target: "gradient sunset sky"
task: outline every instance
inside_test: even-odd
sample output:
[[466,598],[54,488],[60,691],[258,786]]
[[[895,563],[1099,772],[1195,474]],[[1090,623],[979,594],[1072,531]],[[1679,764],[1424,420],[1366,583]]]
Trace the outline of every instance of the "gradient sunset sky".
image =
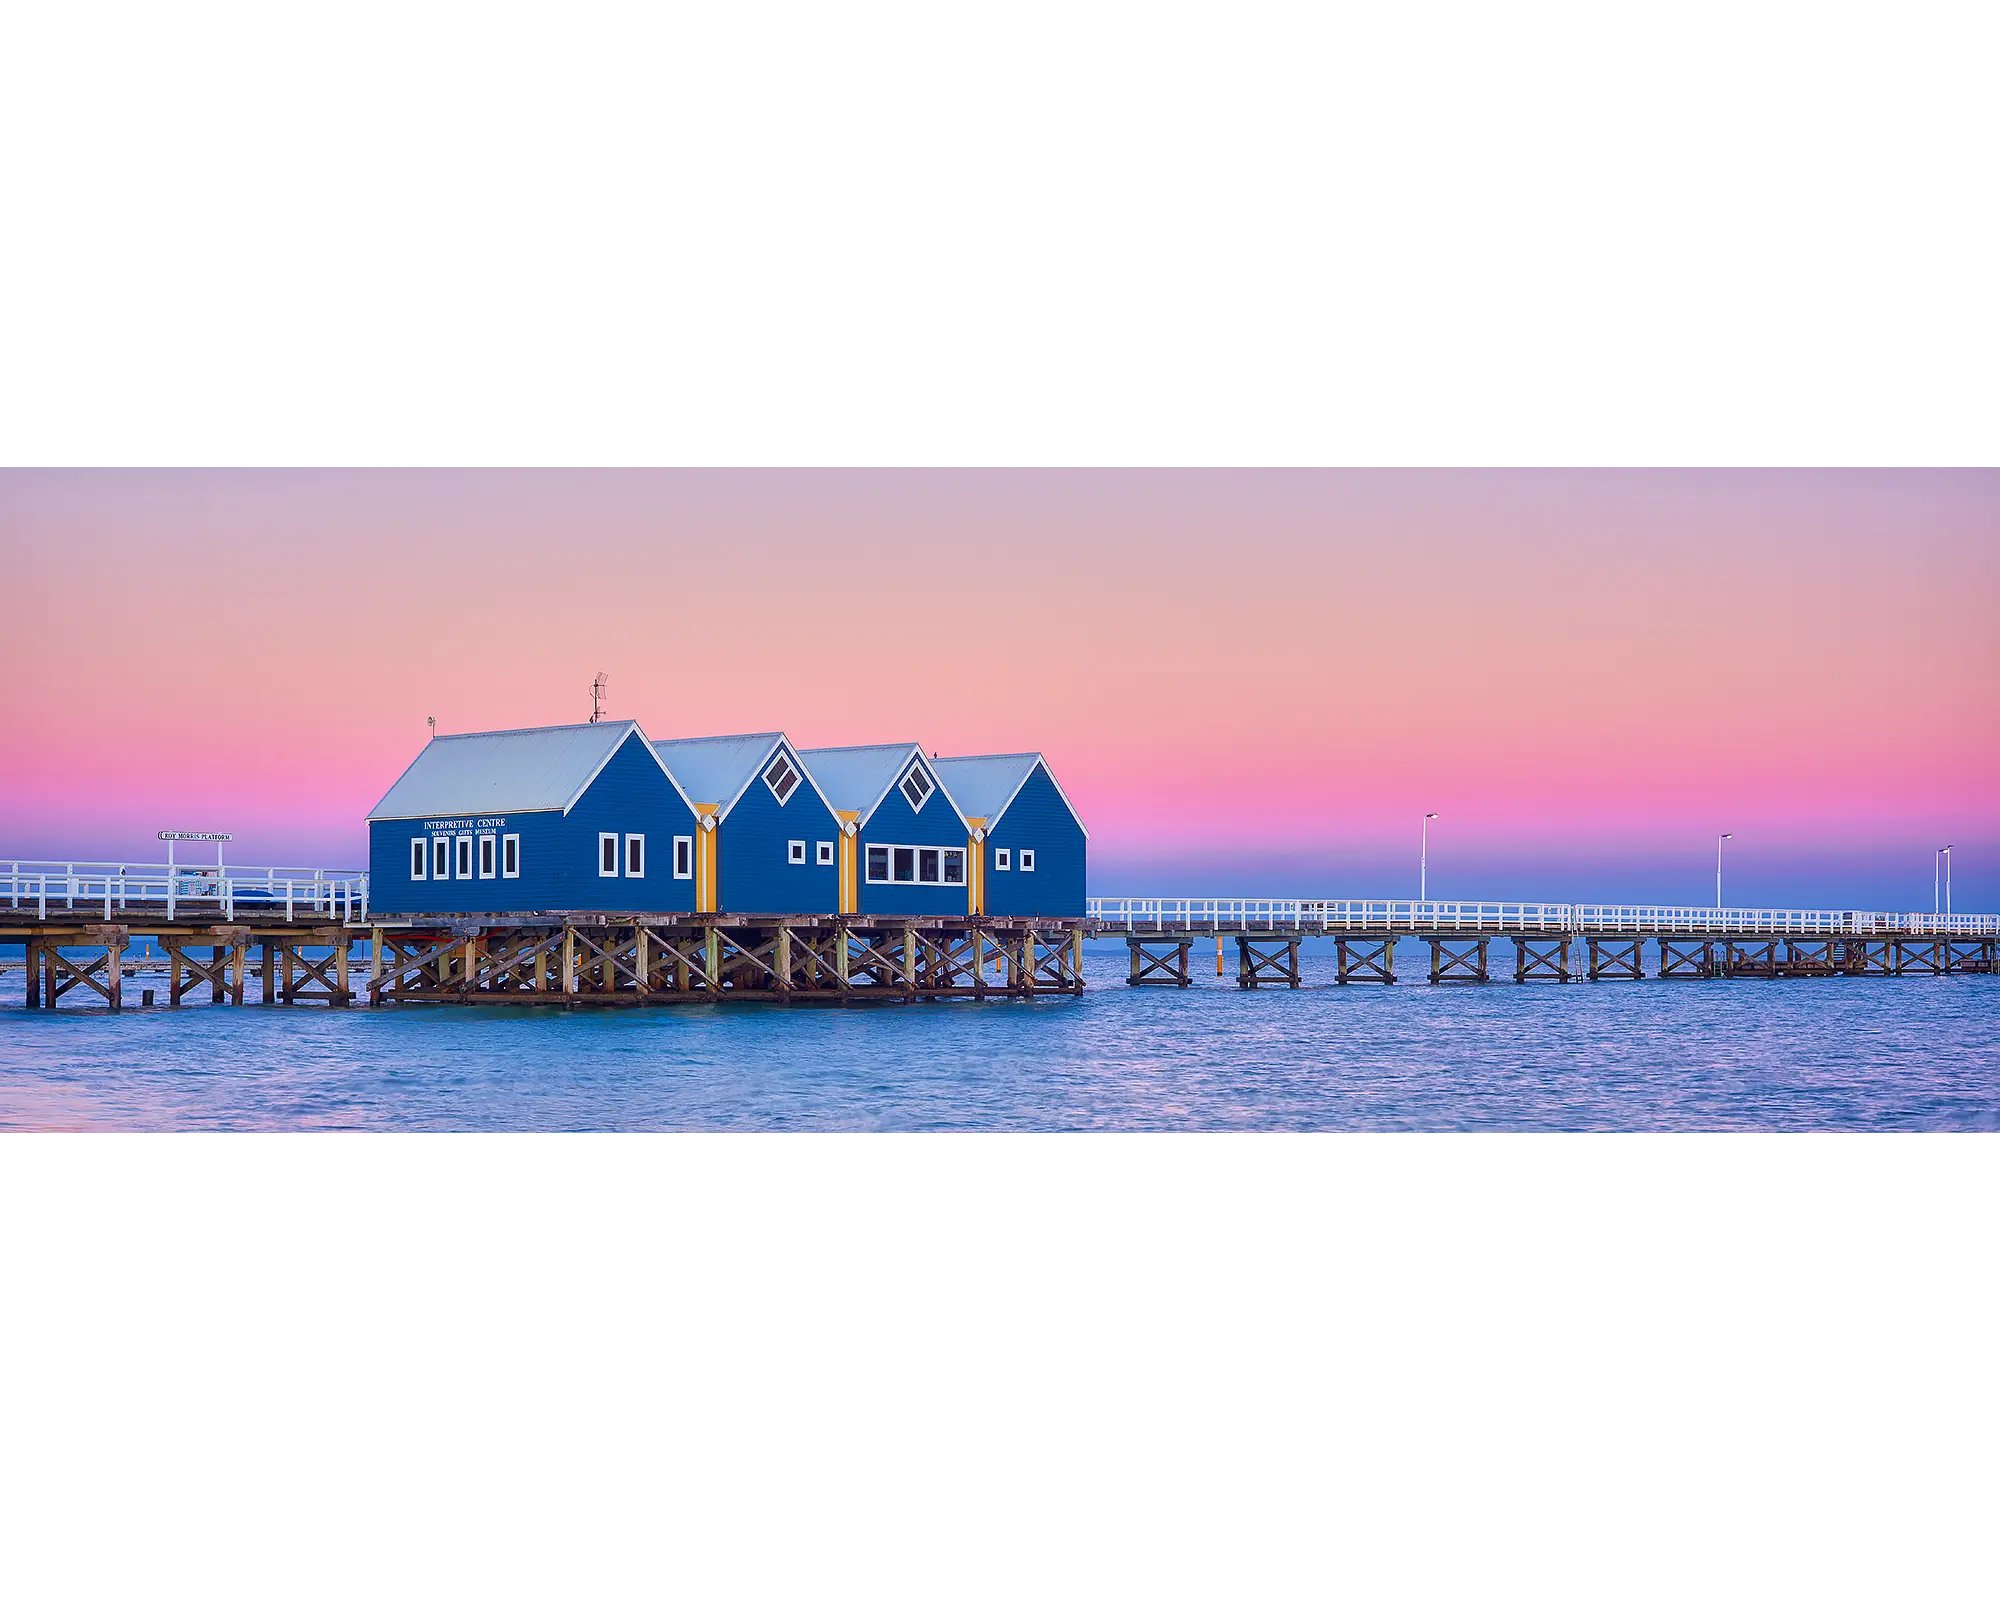
[[236,860],[358,864],[364,815],[416,753],[431,715],[445,732],[584,720],[592,674],[609,673],[611,715],[636,717],[653,737],[783,728],[804,745],[912,738],[946,754],[1043,749],[1092,829],[1092,891],[1413,894],[1417,819],[1431,810],[1433,894],[1710,900],[1715,833],[1732,830],[1730,902],[1929,905],[1933,846],[1953,842],[1959,908],[2000,907],[2000,472],[849,471],[845,472],[14,472],[0,473],[2,852],[19,856],[154,859],[160,827],[233,831]]

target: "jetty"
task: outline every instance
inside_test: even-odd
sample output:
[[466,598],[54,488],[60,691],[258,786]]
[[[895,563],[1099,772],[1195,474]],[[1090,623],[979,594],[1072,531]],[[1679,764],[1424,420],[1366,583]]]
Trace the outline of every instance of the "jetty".
[[1050,997],[1082,993],[1084,940],[1124,939],[1130,955],[1128,985],[1189,988],[1196,942],[1235,946],[1235,981],[1245,989],[1301,987],[1300,948],[1308,939],[1332,943],[1334,983],[1395,983],[1399,941],[1428,946],[1428,983],[1902,977],[2000,973],[2000,915],[1498,902],[1192,897],[1093,897],[1080,917],[868,913],[759,916],[715,912],[617,913],[561,910],[448,916],[382,912],[371,906],[369,873],[356,869],[0,860],[0,944],[24,947],[26,1005],[51,1008],[70,995],[122,1010],[133,941],[157,944],[166,1004],[290,1004],[614,1006],[726,1001],[835,1004]]

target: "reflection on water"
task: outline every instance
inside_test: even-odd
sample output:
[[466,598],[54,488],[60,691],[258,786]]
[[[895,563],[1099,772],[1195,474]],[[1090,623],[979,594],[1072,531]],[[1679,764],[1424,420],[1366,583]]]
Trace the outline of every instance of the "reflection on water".
[[1307,990],[1243,993],[1206,969],[1196,990],[1127,990],[1122,942],[1089,945],[1082,999],[842,1009],[692,1006],[635,1012],[208,1007],[132,1010],[25,1012],[19,968],[0,981],[0,1128],[745,1129],[1449,1129],[2000,1128],[2000,977],[1541,985],[1333,987],[1330,954],[1306,947]]

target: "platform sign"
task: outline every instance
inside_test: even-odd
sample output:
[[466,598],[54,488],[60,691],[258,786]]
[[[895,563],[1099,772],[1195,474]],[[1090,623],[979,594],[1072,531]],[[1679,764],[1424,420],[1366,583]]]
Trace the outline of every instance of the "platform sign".
[[162,830],[156,836],[163,841],[188,841],[229,842],[234,838],[230,833],[207,832],[197,832]]

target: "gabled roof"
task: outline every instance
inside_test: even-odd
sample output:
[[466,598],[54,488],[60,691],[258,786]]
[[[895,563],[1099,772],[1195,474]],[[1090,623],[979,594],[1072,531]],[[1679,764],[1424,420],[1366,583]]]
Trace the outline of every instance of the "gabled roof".
[[932,765],[964,816],[982,818],[989,833],[994,828],[1039,764],[1046,774],[1087,840],[1088,830],[1040,752],[999,755],[937,758]]
[[[936,772],[919,744],[912,742],[803,750],[798,752],[821,793],[835,811],[858,813],[858,824],[865,825],[873,811],[902,777],[913,759],[923,763],[935,780]],[[948,804],[958,807],[941,781],[937,786]]]
[[805,781],[827,800],[788,738],[778,731],[757,734],[712,736],[653,741],[653,748],[693,803],[718,805],[720,818],[725,818],[753,781],[762,775],[775,751],[782,747],[793,755]]
[[[623,721],[440,736],[430,740],[369,816],[368,821],[427,817],[569,810],[629,736],[635,734],[656,763],[660,761],[635,721]],[[663,763],[659,763],[671,782],[681,787]]]

